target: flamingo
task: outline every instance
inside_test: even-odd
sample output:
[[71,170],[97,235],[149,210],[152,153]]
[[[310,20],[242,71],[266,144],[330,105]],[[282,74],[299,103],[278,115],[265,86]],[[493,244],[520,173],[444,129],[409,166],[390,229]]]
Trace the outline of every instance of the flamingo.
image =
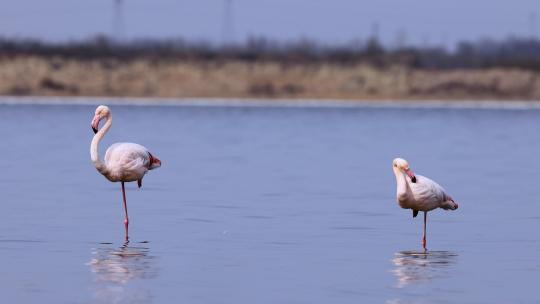
[[[121,182],[122,195],[125,214],[124,225],[125,223],[125,236],[126,242],[129,238],[128,233],[129,222],[124,182],[130,182],[137,181],[139,189],[142,187],[142,180],[146,173],[161,166],[161,161],[143,146],[135,143],[115,143],[108,148],[103,162],[99,159],[98,150],[98,146],[100,141],[111,127],[112,123],[112,115],[110,110],[107,106],[101,105],[96,108],[94,117],[91,123],[91,127],[95,134],[92,140],[90,150],[91,159],[98,172],[105,176],[110,182]],[[100,121],[105,119],[106,121],[102,129],[98,131]]]
[[415,175],[410,168],[408,163],[405,159],[399,158],[393,159],[393,170],[396,178],[397,186],[397,199],[399,206],[405,209],[412,209],[413,217],[416,217],[420,211],[424,211],[424,220],[422,244],[424,251],[427,251],[426,244],[426,232],[427,212],[439,208],[447,210],[454,210],[458,209],[458,204],[453,200],[451,196],[447,194],[444,188],[429,178],[419,175]]

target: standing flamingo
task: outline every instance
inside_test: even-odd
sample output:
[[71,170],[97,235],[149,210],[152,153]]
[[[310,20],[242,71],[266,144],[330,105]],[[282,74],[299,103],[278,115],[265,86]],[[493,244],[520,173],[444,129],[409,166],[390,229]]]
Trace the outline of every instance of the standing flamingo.
[[397,186],[397,200],[400,206],[405,209],[412,209],[413,213],[413,217],[416,217],[419,211],[424,211],[424,224],[422,244],[425,251],[427,250],[426,245],[426,232],[427,212],[439,208],[447,210],[456,210],[458,205],[446,192],[440,185],[428,178],[420,175],[415,175],[410,168],[407,161],[400,158],[393,159],[393,170],[396,178]]
[[[147,150],[145,147],[134,143],[115,143],[108,148],[103,162],[99,159],[98,152],[98,144],[105,134],[110,128],[112,124],[112,115],[110,110],[107,106],[101,105],[96,108],[95,115],[91,123],[91,126],[95,134],[92,140],[90,150],[91,159],[97,170],[111,182],[121,182],[124,209],[125,213],[125,233],[126,241],[129,239],[128,234],[128,227],[129,223],[124,182],[130,182],[137,181],[139,189],[142,185],[142,180],[147,171],[157,168],[161,166],[161,161]],[[100,121],[106,118],[106,122],[102,129],[98,131]]]

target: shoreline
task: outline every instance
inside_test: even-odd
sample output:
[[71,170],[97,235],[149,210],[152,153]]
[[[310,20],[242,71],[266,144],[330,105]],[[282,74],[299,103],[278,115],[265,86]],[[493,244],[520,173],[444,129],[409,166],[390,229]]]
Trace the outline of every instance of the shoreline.
[[409,108],[476,109],[484,109],[519,110],[540,109],[540,100],[533,101],[527,100],[443,100],[439,99],[423,100],[376,100],[360,99],[356,100],[344,99],[308,99],[300,98],[296,99],[282,98],[271,99],[259,98],[222,98],[210,97],[206,98],[200,97],[180,98],[146,97],[131,97],[57,96],[0,96],[0,105],[44,105],[59,106],[63,105],[74,106],[86,106],[104,104],[116,106],[169,106],[202,107],[256,107],[265,108],[347,108]]

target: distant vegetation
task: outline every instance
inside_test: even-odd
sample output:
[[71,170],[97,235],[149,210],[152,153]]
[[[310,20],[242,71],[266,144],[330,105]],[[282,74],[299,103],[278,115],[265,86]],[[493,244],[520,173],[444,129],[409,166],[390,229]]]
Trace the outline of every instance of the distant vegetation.
[[382,46],[375,38],[362,43],[328,46],[305,40],[287,43],[258,38],[252,38],[242,44],[220,46],[202,42],[191,42],[180,40],[145,40],[117,43],[104,37],[98,37],[87,41],[56,43],[27,40],[0,39],[0,95],[128,96],[169,97],[317,98],[338,99],[439,99],[540,100],[540,41],[532,39],[510,39],[498,41],[461,42],[451,51],[440,48],[426,48],[412,47],[390,48]]
[[529,70],[540,70],[540,41],[535,39],[511,38],[502,41],[488,40],[459,43],[453,52],[441,48],[431,47],[424,48],[416,47],[386,48],[373,38],[365,42],[334,46],[327,46],[307,40],[286,43],[273,41],[262,38],[250,38],[244,44],[218,46],[203,42],[191,42],[183,40],[140,40],[123,43],[116,43],[104,37],[75,42],[53,43],[34,40],[23,40],[0,38],[0,57],[26,56],[57,57],[82,60],[113,59],[120,61],[128,61],[138,59],[146,59],[158,61],[177,60],[215,60],[264,61],[298,63],[369,64],[376,67],[383,67],[397,64],[411,68],[424,69],[442,69],[517,68]]

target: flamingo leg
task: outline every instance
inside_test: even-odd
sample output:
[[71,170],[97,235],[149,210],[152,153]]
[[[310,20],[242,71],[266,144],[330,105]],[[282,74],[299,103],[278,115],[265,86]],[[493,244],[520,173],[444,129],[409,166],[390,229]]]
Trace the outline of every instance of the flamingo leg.
[[428,212],[424,211],[424,218],[423,235],[422,244],[424,251],[427,251],[426,244],[426,233],[427,217],[427,213]]
[[129,223],[127,206],[124,182],[121,182],[123,199],[123,203],[125,214],[125,218],[124,222],[125,226],[125,238],[127,242],[129,238],[128,235],[128,229]]

